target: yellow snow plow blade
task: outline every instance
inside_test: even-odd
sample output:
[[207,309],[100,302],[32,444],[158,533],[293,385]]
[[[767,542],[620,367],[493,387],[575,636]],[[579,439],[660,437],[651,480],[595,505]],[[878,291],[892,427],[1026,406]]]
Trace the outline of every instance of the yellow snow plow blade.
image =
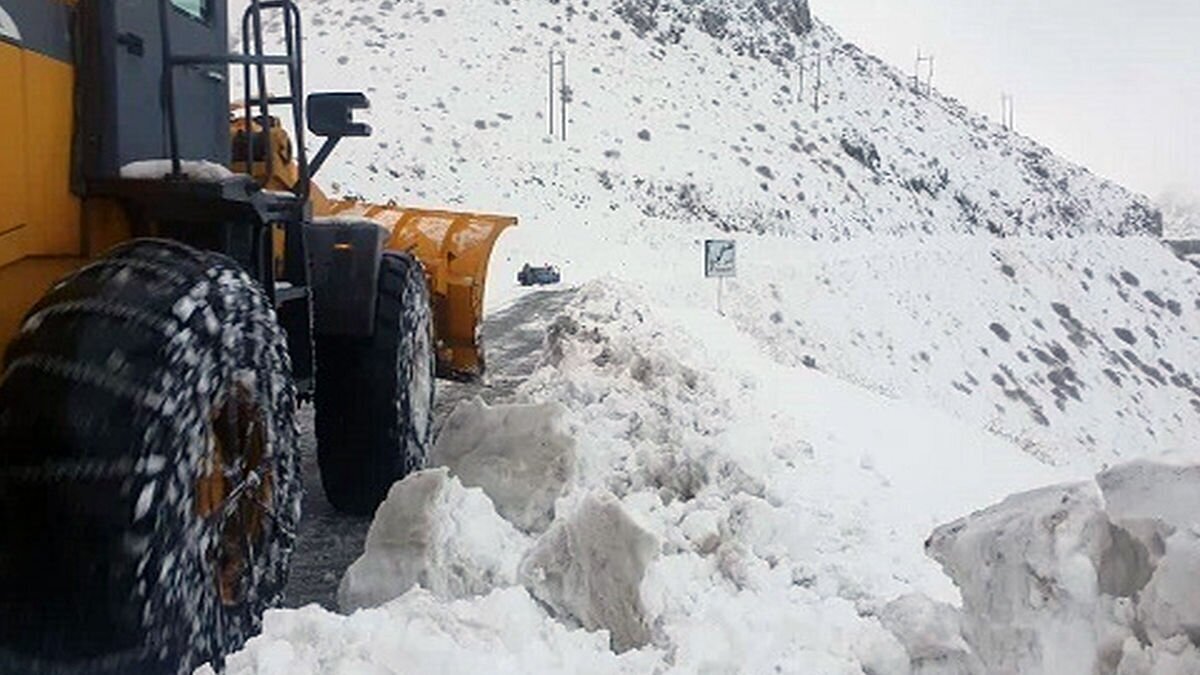
[[479,336],[488,263],[497,237],[507,228],[517,224],[517,218],[507,216],[369,204],[352,200],[331,200],[319,205],[320,215],[362,217],[375,221],[392,233],[385,248],[410,252],[424,264],[433,303],[435,339],[439,376],[470,379],[482,374],[484,364]]

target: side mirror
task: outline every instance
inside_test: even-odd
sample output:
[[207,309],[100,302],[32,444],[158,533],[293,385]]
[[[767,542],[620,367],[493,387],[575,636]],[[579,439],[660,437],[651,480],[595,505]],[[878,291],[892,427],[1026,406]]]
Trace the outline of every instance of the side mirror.
[[307,99],[308,121],[308,128],[315,135],[329,138],[352,137],[366,137],[371,135],[373,129],[367,124],[354,121],[354,110],[370,109],[369,99],[362,93],[354,93],[317,93],[309,95]]
[[307,99],[308,127],[313,134],[327,139],[309,164],[309,177],[315,175],[327,159],[340,140],[345,137],[368,137],[373,132],[369,125],[354,121],[354,110],[369,109],[370,105],[366,96],[361,93],[319,93],[309,95]]

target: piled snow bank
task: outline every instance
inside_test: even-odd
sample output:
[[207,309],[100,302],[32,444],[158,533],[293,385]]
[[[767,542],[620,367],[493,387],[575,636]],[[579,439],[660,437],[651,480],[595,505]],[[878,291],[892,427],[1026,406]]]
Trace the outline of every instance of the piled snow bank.
[[[561,404],[561,431],[576,443],[576,470],[554,503],[554,520],[535,544],[512,527],[495,546],[512,543],[521,558],[513,582],[547,622],[590,628],[604,651],[595,668],[618,673],[637,662],[641,672],[688,673],[778,672],[811,675],[933,673],[940,664],[972,663],[955,626],[953,609],[930,604],[927,620],[915,609],[894,608],[895,622],[885,610],[895,596],[918,592],[947,602],[956,598],[954,587],[920,545],[932,525],[1054,475],[1018,448],[929,411],[891,401],[804,367],[782,366],[730,322],[711,311],[683,308],[627,282],[609,279],[588,284],[550,306],[541,365],[515,393],[517,400]],[[507,605],[472,597],[466,604],[429,594],[447,607],[423,624],[400,611],[377,619],[394,621],[391,634],[425,631],[434,646],[449,632],[471,630],[448,670],[470,671],[473,656],[510,610]],[[294,651],[323,653],[329,671],[360,648],[362,664],[410,668],[407,652],[377,653],[389,644],[364,644],[349,621],[306,632],[301,628],[275,637],[295,641]],[[537,439],[548,409],[512,426],[534,434],[513,434],[494,455],[517,464]],[[424,568],[441,547],[398,548],[397,577],[440,574]],[[576,654],[574,633],[564,630],[529,635],[529,651]],[[445,524],[457,514],[435,498],[414,496],[406,515]],[[469,430],[489,416],[511,417],[512,410],[471,404],[447,427]],[[442,447],[435,456],[468,455],[491,441],[486,435]],[[468,519],[490,529],[504,522],[488,503]],[[494,641],[495,659],[527,665],[533,662]],[[469,535],[448,553],[467,560],[480,535]],[[278,645],[264,640],[246,647],[259,660]],[[396,593],[424,581],[404,580],[384,589]],[[394,601],[411,610],[419,588]],[[529,670],[562,672],[571,666],[549,667],[538,661]],[[954,479],[929,482],[929,466]],[[611,660],[613,647],[634,661]],[[451,573],[456,562],[447,558],[441,567]],[[917,621],[912,631],[893,624]]]
[[1048,673],[1089,672],[1096,658],[1098,639],[1094,618],[1101,613],[1098,577],[1100,559],[1111,542],[1099,491],[1094,484],[1083,483],[1043,489],[1010,497],[1000,504],[938,529],[926,545],[962,590],[967,638],[991,672]]
[[543,532],[554,518],[556,501],[573,478],[575,471],[575,442],[563,429],[564,408],[556,402],[533,405],[507,405],[491,407],[477,398],[459,405],[448,418],[429,457],[430,466],[445,466],[468,487],[480,487],[490,497],[500,515],[517,527],[528,532]]
[[[505,674],[558,673],[607,674],[652,672],[661,655],[649,651],[617,656],[609,650],[607,635],[569,629],[549,618],[522,587],[494,591],[488,596],[448,602],[418,588],[379,608],[360,611],[345,617],[311,606],[296,610],[269,611],[265,616],[263,634],[250,640],[244,649],[227,659],[226,675],[321,675],[327,673],[501,673]],[[211,675],[213,671],[207,666],[198,673]]]
[[443,468],[413,473],[392,487],[386,500],[379,508],[369,530],[363,555],[348,568],[339,587],[338,602],[343,611],[377,606],[396,598],[418,584],[440,598],[450,599],[485,594],[498,587],[515,583],[518,562],[529,541],[497,514],[491,503],[481,490],[465,488]]
[[880,619],[884,626],[893,633],[906,649],[914,675],[985,675],[984,667],[964,638],[964,628],[959,610],[947,604],[935,602],[926,596],[918,594],[908,594],[889,603],[880,614]]
[[1095,481],[1051,487],[1010,497],[1002,503],[937,529],[926,546],[962,590],[965,636],[989,673],[1123,673],[1200,672],[1200,588],[1194,581],[1200,577],[1200,458],[1177,455],[1138,461],[1101,472]]
[[572,518],[557,521],[538,541],[521,563],[520,576],[533,595],[545,603],[559,616],[571,617],[590,630],[605,629],[611,632],[612,647],[619,652],[646,645],[650,639],[649,623],[639,592],[648,566],[660,550],[656,538],[635,522],[612,495],[602,493],[586,497]]

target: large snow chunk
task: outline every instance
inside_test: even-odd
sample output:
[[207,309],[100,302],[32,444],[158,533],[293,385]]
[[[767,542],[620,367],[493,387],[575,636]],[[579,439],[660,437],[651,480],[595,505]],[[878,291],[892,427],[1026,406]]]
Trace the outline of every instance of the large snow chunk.
[[891,631],[905,648],[909,656],[912,675],[982,675],[986,672],[982,664],[963,636],[962,616],[957,609],[919,594],[909,594],[892,601],[880,613],[879,618],[884,627]]
[[[1097,486],[1092,482],[1052,487],[1009,497],[1002,503],[935,530],[926,548],[961,589],[965,616],[965,635],[989,673],[1048,673],[1093,672],[1107,634],[1102,627],[1109,612],[1101,606],[1098,565],[1112,538]],[[1123,633],[1109,649],[1120,650]]]
[[1097,475],[1097,481],[1103,494],[1110,519],[1137,539],[1147,550],[1150,562],[1155,562],[1164,554],[1164,541],[1176,531],[1197,526],[1200,522],[1200,456],[1181,453],[1175,453],[1130,462],[1106,470]]
[[344,611],[377,606],[398,597],[417,584],[441,598],[459,598],[487,593],[496,587],[515,584],[517,566],[528,539],[497,514],[491,503],[481,490],[464,488],[445,468],[413,473],[393,486],[370,526],[363,555],[347,569],[338,591],[339,606]]
[[1175,454],[1136,461],[1102,471],[1093,482],[1054,487],[1011,497],[1000,504],[937,530],[928,543],[929,550],[961,588],[964,606],[964,635],[989,672],[1051,673],[1096,672],[1135,675],[1146,673],[1200,673],[1200,584],[1200,457]]
[[1177,529],[1200,523],[1200,454],[1173,453],[1134,461],[1110,468],[1097,475],[1097,481],[1103,493],[1107,512],[1114,521],[1134,519],[1158,519]]
[[[313,605],[297,610],[272,610],[265,615],[262,635],[251,639],[243,650],[227,658],[225,673],[229,675],[304,675],[386,673],[481,673],[515,675],[534,673],[578,673],[591,675],[652,672],[661,655],[649,650],[618,656],[611,652],[603,635],[568,629],[547,616],[522,587],[499,590],[482,597],[447,602],[422,589],[415,589],[380,608],[368,609],[344,617]],[[212,667],[206,666],[197,672],[212,675]]]
[[1200,536],[1195,530],[1179,531],[1166,541],[1166,552],[1140,596],[1138,604],[1138,617],[1150,639],[1155,643],[1164,642],[1175,636],[1184,636],[1200,643]]
[[512,405],[490,406],[477,398],[460,404],[447,420],[429,457],[430,466],[445,466],[467,486],[481,488],[493,501],[499,514],[519,528],[528,532],[543,532],[553,519],[555,502],[575,475],[575,442],[563,429],[564,407],[554,402],[536,405]]
[[[1137,617],[1145,634],[1156,646],[1168,644],[1177,636],[1185,636],[1194,641],[1200,641],[1200,574],[1200,457],[1193,453],[1174,453],[1135,461],[1105,470],[1096,477],[1103,494],[1109,518],[1137,541],[1139,557],[1143,562],[1133,590],[1138,591]],[[1152,660],[1169,659],[1152,651]]]
[[655,537],[635,522],[610,493],[587,495],[569,519],[556,521],[527,554],[520,564],[520,578],[533,595],[546,604],[559,616],[573,618],[590,630],[606,629],[611,632],[612,647],[620,652],[648,644],[650,637],[650,629],[640,590],[648,565],[657,556],[659,545]]
[[1131,637],[1126,640],[1121,661],[1116,671],[1116,675],[1197,675],[1200,671],[1200,651],[1187,637],[1177,636],[1164,642],[1152,645],[1143,645],[1136,637]]

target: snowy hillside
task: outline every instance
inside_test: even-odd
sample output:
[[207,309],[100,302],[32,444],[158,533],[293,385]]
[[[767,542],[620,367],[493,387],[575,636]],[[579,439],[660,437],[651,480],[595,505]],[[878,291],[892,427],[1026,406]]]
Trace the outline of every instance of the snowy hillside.
[[[623,0],[609,8],[550,2],[440,4],[408,1],[380,6],[367,0],[310,2],[309,88],[363,89],[371,94],[378,137],[371,148],[358,148],[353,168],[328,169],[335,183],[366,196],[510,208],[528,206],[526,194],[538,186],[595,197],[601,210],[613,202],[633,211],[749,232],[777,232],[830,240],[868,232],[1131,233],[1156,230],[1161,222],[1145,200],[1058,159],[1033,142],[993,126],[947,99],[915,95],[903,74],[852,47],[821,23],[802,36],[792,31],[805,25],[807,14],[773,14],[769,21],[756,8],[741,12],[734,3],[700,3],[683,16],[666,3]],[[571,100],[569,143],[551,142],[547,134],[547,57],[551,46],[567,53]],[[817,58],[821,61],[820,111],[811,109]],[[808,64],[803,104],[798,102],[799,61]],[[543,217],[544,208],[520,211],[528,217]]]
[[[906,75],[847,44],[800,1],[508,0],[307,0],[307,85],[312,91],[364,89],[373,101],[371,139],[345,141],[317,179],[333,193],[411,204],[516,214],[522,225],[502,237],[490,272],[488,306],[528,315],[524,328],[545,340],[534,373],[516,387],[511,402],[560,405],[521,439],[505,409],[463,408],[456,428],[505,422],[504,447],[481,449],[489,435],[446,436],[441,470],[399,484],[376,520],[366,554],[343,581],[343,608],[373,606],[416,581],[424,588],[347,618],[313,608],[269,615],[265,634],[230,662],[232,672],[431,671],[560,672],[983,672],[953,609],[959,592],[922,547],[933,528],[1017,492],[1060,480],[1087,478],[1107,464],[1196,443],[1200,423],[1200,275],[1159,243],[1163,220],[1148,202],[935,93],[916,94]],[[522,486],[454,468],[459,451],[523,454],[546,439],[567,436],[562,471],[531,472]],[[712,236],[737,239],[739,269],[716,312],[716,283],[701,278],[701,243]],[[566,54],[570,93],[568,141],[549,135],[547,66],[552,46]],[[567,286],[550,306],[512,283],[522,263],[560,264]],[[618,552],[615,573],[596,578],[601,543]],[[419,521],[411,547],[386,535]]]
[[1158,198],[1157,204],[1163,213],[1164,230],[1166,235],[1175,238],[1200,238],[1200,197],[1178,190],[1165,193]]

